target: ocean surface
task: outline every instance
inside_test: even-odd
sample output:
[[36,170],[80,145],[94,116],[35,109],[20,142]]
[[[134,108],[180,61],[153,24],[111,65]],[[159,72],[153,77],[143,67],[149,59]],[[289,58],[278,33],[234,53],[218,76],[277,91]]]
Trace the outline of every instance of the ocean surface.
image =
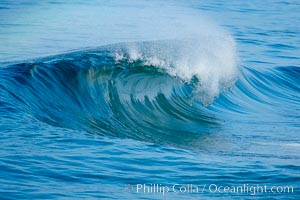
[[209,1],[183,0],[166,1],[60,0],[47,1],[29,0],[1,0],[0,7],[0,199],[300,199],[300,2],[296,0]]

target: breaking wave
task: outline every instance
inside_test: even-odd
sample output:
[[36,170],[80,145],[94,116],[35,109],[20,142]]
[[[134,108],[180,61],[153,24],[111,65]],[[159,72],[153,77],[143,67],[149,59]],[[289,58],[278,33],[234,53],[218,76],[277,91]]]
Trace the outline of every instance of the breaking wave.
[[[229,112],[239,114],[253,111],[261,105],[278,104],[284,99],[292,103],[296,103],[299,89],[298,68],[278,68],[263,73],[243,67],[240,73],[236,58],[234,41],[230,38],[216,38],[212,42],[208,37],[201,42],[193,40],[171,40],[109,45],[94,49],[69,53],[28,61],[16,63],[3,63],[0,70],[1,82],[1,105],[4,110],[29,113],[41,121],[54,126],[86,131],[92,133],[108,136],[129,138],[152,142],[164,142],[181,141],[186,144],[195,141],[194,137],[220,129],[218,113],[224,113]],[[287,91],[283,94],[276,93],[276,87]]]

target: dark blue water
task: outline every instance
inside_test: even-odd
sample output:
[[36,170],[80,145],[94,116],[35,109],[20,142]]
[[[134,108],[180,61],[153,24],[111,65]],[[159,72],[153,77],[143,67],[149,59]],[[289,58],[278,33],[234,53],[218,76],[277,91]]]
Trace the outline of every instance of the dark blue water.
[[0,199],[215,199],[299,199],[300,189],[300,67],[300,5],[298,1],[251,1],[247,2],[233,1],[128,1],[124,2],[110,1],[25,1],[1,1],[0,6],[0,158]]

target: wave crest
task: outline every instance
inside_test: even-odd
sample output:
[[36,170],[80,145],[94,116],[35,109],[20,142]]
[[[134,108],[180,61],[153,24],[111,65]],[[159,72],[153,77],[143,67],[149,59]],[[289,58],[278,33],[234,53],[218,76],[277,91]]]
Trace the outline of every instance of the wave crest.
[[155,67],[167,73],[172,76],[177,77],[184,82],[193,85],[194,89],[194,97],[205,105],[211,104],[216,97],[223,91],[234,85],[234,84],[237,79],[238,69],[236,56],[235,43],[233,39],[228,35],[224,34],[223,36],[202,36],[196,40],[195,39],[183,40],[175,40],[138,43],[127,44],[124,48],[117,49],[114,56],[116,63],[125,62],[133,63],[142,61],[143,65]]

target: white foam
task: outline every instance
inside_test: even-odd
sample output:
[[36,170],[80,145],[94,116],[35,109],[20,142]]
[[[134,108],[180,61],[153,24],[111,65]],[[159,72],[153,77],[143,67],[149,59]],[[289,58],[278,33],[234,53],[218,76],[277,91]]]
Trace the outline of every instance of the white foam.
[[200,81],[195,85],[194,96],[206,105],[210,104],[221,92],[230,87],[235,83],[238,69],[237,65],[235,43],[232,37],[228,33],[219,31],[217,34],[198,34],[198,38],[191,38],[179,40],[157,41],[146,43],[136,43],[127,46],[126,52],[120,56],[120,53],[116,54],[116,61],[118,61],[122,58],[127,58],[130,62],[141,61],[146,65],[150,65],[164,70],[172,76],[180,78],[183,82],[190,82],[195,77]]

